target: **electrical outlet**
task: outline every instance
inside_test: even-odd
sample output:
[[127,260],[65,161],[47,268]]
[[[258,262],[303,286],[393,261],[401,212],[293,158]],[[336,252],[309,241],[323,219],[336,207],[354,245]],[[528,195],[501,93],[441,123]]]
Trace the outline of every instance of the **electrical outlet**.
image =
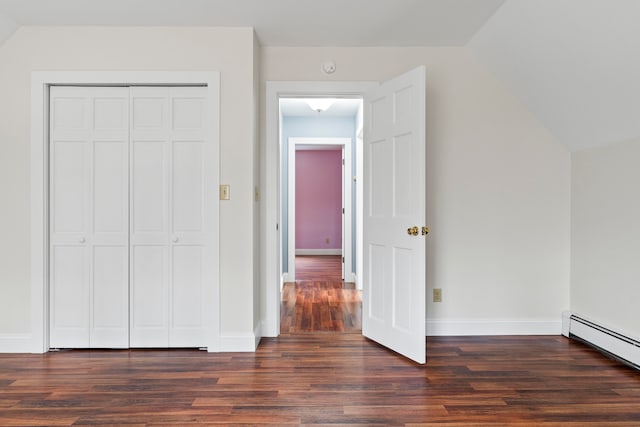
[[433,291],[433,302],[442,302],[442,289],[440,288],[434,288]]

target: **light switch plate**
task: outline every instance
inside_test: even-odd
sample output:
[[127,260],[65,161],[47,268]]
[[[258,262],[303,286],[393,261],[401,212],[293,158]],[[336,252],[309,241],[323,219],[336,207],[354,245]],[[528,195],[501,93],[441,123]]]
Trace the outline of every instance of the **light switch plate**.
[[226,184],[222,184],[224,185],[220,185],[220,200],[230,200],[230,185]]

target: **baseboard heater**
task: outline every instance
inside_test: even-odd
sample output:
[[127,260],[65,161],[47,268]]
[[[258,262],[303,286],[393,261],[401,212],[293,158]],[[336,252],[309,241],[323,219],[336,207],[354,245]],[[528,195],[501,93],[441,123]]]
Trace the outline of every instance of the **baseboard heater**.
[[563,329],[563,334],[568,337],[577,339],[586,343],[609,355],[623,363],[640,370],[640,341],[624,335],[575,315],[570,315],[568,319],[568,328]]

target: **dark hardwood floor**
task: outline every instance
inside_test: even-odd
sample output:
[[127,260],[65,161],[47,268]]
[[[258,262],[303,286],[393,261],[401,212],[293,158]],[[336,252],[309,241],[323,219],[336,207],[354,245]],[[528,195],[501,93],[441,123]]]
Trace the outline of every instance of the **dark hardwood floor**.
[[338,282],[342,282],[342,272],[341,257],[331,255],[329,256],[296,256],[295,260],[296,274],[296,280],[301,281],[318,280]]
[[534,337],[441,337],[428,339],[428,364],[417,365],[356,334],[297,334],[263,340],[256,353],[211,354],[195,350],[144,350],[66,351],[41,355],[0,354],[0,425],[137,425],[144,426],[208,424],[234,425],[432,425],[466,426],[501,425],[542,426],[640,426],[640,373],[608,359],[591,348],[560,336]]
[[[292,284],[282,304],[289,310],[292,302],[302,300],[302,313],[282,314],[290,329],[278,338],[263,338],[256,353],[230,353],[212,354],[195,350],[82,350],[53,352],[42,355],[0,354],[0,426],[115,425],[140,426],[212,425],[477,426],[640,426],[640,372],[609,359],[581,343],[560,336],[490,337],[435,337],[427,339],[427,365],[418,365],[355,333],[298,333],[330,327],[337,330],[357,327],[338,317],[351,313],[341,279],[318,280],[317,270],[312,278]],[[333,321],[307,307],[309,300],[336,307]]]
[[342,282],[341,261],[339,256],[296,256],[296,283],[285,283],[282,294],[281,313],[281,334],[294,333],[341,332],[348,333],[360,333],[362,313],[361,292],[355,289],[355,284]]

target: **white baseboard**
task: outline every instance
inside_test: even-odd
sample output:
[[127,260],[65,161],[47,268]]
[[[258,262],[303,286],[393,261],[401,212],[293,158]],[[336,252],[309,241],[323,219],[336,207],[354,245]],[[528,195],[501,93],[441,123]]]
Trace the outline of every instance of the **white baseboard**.
[[220,352],[255,352],[261,337],[255,334],[237,335],[220,336]]
[[470,336],[475,335],[479,336],[484,335],[561,335],[562,325],[561,320],[529,320],[507,319],[482,320],[470,319],[455,319],[449,320],[431,319],[427,319],[426,324],[426,332],[427,336]]
[[35,353],[34,351],[32,337],[30,334],[0,334],[0,353]]
[[280,333],[279,334],[280,331],[274,326],[275,322],[274,322],[269,319],[265,319],[260,323],[262,323],[261,328],[261,337],[278,337]]
[[295,251],[295,255],[300,255],[304,256],[305,255],[342,255],[342,250],[338,248],[339,249],[296,249]]
[[640,369],[640,340],[623,331],[616,330],[601,324],[592,321],[584,317],[574,313],[563,313],[563,318],[567,316],[569,321],[567,337],[576,337],[606,352],[639,369]]

